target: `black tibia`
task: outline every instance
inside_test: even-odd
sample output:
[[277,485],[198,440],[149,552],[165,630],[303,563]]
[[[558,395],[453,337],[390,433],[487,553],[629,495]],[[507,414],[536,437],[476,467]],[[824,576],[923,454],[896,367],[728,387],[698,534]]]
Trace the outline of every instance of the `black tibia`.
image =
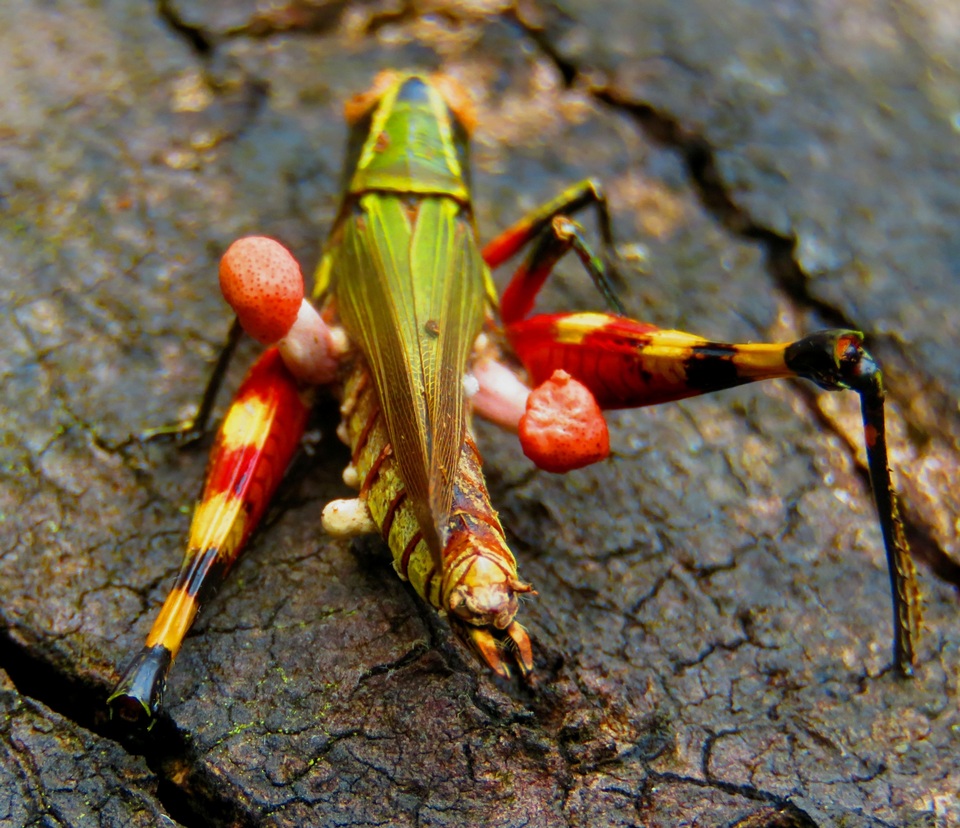
[[576,253],[595,286],[612,312],[624,316],[626,312],[614,288],[611,279],[612,266],[606,255],[597,255],[587,240],[582,226],[563,215],[558,215],[543,229],[529,257],[526,268],[529,273],[545,272],[541,283],[554,268],[559,260],[571,249]]
[[[486,245],[483,256],[490,268],[495,268],[513,256],[522,248],[533,241],[536,245],[527,262],[514,277],[512,281],[527,281],[526,274],[539,273],[536,287],[529,291],[520,287],[514,288],[532,299],[558,259],[572,247],[578,254],[592,280],[612,311],[623,316],[625,312],[614,288],[614,283],[624,284],[616,267],[611,218],[606,197],[598,182],[587,180],[575,185],[521,219]],[[568,218],[591,206],[595,209],[601,245],[600,255],[595,254],[585,240],[582,228]]]
[[141,726],[152,727],[161,708],[166,679],[172,660],[172,652],[166,647],[159,644],[151,647],[144,647],[129,665],[107,702],[112,712],[124,721]]
[[884,391],[881,371],[873,358],[862,346],[862,333],[846,330],[827,330],[816,333],[797,341],[787,348],[785,357],[788,367],[827,390],[852,389],[860,394],[869,472],[886,551],[893,598],[895,660],[900,671],[906,675],[912,674],[917,657],[915,646],[918,639],[921,619],[921,603],[915,568],[900,516],[897,498],[892,483],[886,450],[884,407]]

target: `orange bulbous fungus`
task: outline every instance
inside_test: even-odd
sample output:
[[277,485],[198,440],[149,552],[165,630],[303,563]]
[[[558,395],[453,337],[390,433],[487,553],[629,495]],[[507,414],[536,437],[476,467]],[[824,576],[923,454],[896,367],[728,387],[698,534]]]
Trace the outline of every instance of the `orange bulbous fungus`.
[[221,289],[225,299],[235,311],[245,331],[263,344],[272,344],[284,337],[297,319],[304,296],[303,278],[298,264],[290,252],[278,242],[262,236],[249,236],[233,242],[222,257],[219,270]]
[[562,370],[556,370],[551,377],[530,393],[525,414],[521,417],[518,430],[522,449],[527,457],[544,470],[556,473],[562,473],[600,461],[609,455],[609,432],[600,408],[588,388]]
[[278,242],[265,237],[252,236],[236,240],[222,257],[220,265],[220,284],[224,297],[234,310],[244,330],[263,344],[277,344],[285,365],[300,382],[310,384],[324,384],[332,381],[337,373],[340,358],[348,347],[342,329],[329,327],[304,295],[303,277],[299,265],[289,251]]

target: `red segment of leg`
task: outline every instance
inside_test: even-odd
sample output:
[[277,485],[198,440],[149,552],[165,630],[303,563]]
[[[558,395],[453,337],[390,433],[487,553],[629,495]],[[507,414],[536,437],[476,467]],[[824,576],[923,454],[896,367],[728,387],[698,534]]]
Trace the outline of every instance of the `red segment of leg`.
[[[226,503],[240,501],[242,505],[234,520],[242,521],[242,529],[234,523],[231,528],[214,518],[205,526],[195,525],[191,531],[207,537],[191,537],[191,546],[220,548],[221,555],[235,555],[260,520],[284,474],[304,432],[309,408],[302,397],[298,384],[286,367],[277,349],[272,348],[265,352],[246,377],[228,411],[211,455],[201,506],[220,496]],[[221,515],[230,513],[231,509],[215,510]]]
[[505,325],[511,325],[519,322],[530,313],[533,308],[536,297],[556,263],[556,257],[551,257],[532,270],[528,270],[528,263],[524,263],[518,269],[505,290],[501,298],[501,317]]
[[519,436],[524,453],[539,467],[551,472],[562,473],[600,461],[609,455],[609,433],[600,408],[587,388],[564,371],[559,370],[530,393],[526,412],[519,423]]
[[565,370],[588,388],[602,409],[638,406],[686,397],[682,371],[674,376],[652,360],[643,360],[642,350],[660,329],[652,325],[610,315],[591,314],[590,318],[598,322],[577,336],[559,335],[557,323],[570,319],[570,314],[542,314],[507,327],[507,335],[515,352],[530,374],[532,382],[538,384],[546,380],[557,370]]
[[490,268],[494,269],[517,253],[531,238],[534,222],[519,222],[517,225],[502,233],[486,245],[482,252],[482,257]]

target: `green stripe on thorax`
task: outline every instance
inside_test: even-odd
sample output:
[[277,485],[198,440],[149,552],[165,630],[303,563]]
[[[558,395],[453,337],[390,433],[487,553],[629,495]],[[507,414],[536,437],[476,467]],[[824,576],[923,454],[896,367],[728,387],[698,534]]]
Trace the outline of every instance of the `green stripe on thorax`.
[[[451,121],[450,110],[440,94],[429,82],[411,74],[399,80],[383,97],[377,106],[348,188],[348,193],[353,195],[371,191],[388,191],[447,195],[464,203],[469,201],[470,195]],[[414,100],[402,97],[400,93],[411,83],[423,83],[424,100]]]

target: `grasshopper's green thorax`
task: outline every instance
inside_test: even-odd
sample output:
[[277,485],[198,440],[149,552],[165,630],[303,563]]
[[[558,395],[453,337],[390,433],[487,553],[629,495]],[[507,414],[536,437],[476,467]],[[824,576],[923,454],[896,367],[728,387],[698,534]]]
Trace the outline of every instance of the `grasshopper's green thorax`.
[[372,191],[446,195],[465,203],[469,200],[469,176],[467,166],[468,136],[466,127],[453,112],[435,85],[417,74],[398,77],[380,99],[352,123],[347,164],[345,168],[345,195],[349,197]]

